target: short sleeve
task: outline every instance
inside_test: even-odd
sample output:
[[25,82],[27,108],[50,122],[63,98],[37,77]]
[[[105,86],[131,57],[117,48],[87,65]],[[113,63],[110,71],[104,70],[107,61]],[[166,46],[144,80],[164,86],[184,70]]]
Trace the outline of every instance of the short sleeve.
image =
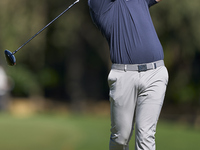
[[90,8],[90,0],[88,0],[88,5]]
[[115,0],[88,0],[88,3],[89,7],[93,12],[97,14],[101,14],[107,11],[112,5]]
[[153,6],[154,4],[159,3],[155,0],[146,0],[149,7]]
[[88,0],[88,4],[89,8],[97,14],[103,9],[103,0]]

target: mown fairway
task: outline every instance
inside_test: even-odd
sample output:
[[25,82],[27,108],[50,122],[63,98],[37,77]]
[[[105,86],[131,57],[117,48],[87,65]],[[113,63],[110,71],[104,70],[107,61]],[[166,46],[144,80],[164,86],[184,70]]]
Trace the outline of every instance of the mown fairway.
[[[93,115],[66,115],[48,114],[36,115],[29,117],[20,118],[7,114],[0,114],[0,150],[108,150],[109,133],[110,123],[109,117],[101,117]],[[196,130],[188,126],[160,121],[158,127],[156,136],[157,144],[157,150],[198,150],[200,146],[200,130]],[[132,138],[130,146],[130,150],[134,150],[134,138]]]

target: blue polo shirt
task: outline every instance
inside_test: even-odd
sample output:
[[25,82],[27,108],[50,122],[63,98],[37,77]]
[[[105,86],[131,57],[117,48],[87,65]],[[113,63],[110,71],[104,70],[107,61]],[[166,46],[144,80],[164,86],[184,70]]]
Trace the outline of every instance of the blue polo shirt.
[[157,3],[155,0],[89,0],[88,3],[90,9],[90,13],[93,21],[100,30],[107,40],[109,45],[110,52],[110,56],[112,63],[125,64],[137,64],[148,63],[163,59],[163,51],[162,47],[155,30],[149,11],[149,7]]

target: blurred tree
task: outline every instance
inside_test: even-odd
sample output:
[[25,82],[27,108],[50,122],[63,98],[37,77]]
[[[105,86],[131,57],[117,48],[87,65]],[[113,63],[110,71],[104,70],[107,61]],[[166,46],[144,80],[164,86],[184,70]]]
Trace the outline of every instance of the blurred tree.
[[[45,22],[45,4],[43,0],[39,4],[35,1],[31,1],[21,0],[15,1],[8,0],[4,1],[0,1],[0,34],[0,43],[1,43],[0,47],[2,51],[0,57],[1,61],[5,66],[4,52],[5,48],[10,49],[8,50],[13,51],[16,49],[31,37],[39,29],[41,25],[43,26]],[[8,75],[12,77],[15,82],[15,86],[13,94],[17,96],[28,96],[37,94],[42,93],[38,91],[42,89],[39,84],[37,80],[37,76],[34,75],[36,70],[41,67],[44,63],[44,54],[45,38],[45,34],[40,34],[42,35],[35,39],[26,46],[25,51],[21,50],[20,55],[16,54],[17,59],[17,63],[22,64],[14,68],[6,68]]]
[[[39,94],[43,95],[47,97],[65,99],[70,99],[75,102],[84,99],[103,99],[107,98],[107,85],[101,83],[106,83],[108,68],[109,54],[107,50],[107,44],[101,35],[92,23],[88,12],[87,1],[82,1],[77,5],[75,6],[50,26],[42,33],[23,48],[20,52],[16,54],[17,62],[17,66],[14,68],[7,67],[9,75],[15,80],[16,85],[12,93],[16,96],[30,96],[30,93]],[[13,51],[26,41],[44,26],[53,19],[74,1],[67,1],[62,0],[58,2],[51,0],[34,1],[20,0],[14,3],[10,0],[6,1],[7,2],[1,1],[1,18],[0,16],[1,23],[0,30],[2,31],[0,37],[2,45],[1,46],[1,50],[5,47],[12,51]],[[32,81],[36,85],[32,87]],[[27,87],[26,92],[23,87]],[[26,78],[25,82],[21,81]],[[2,56],[0,60],[4,59]]]
[[176,5],[173,0],[166,0],[161,2],[159,7],[154,7],[151,11],[156,28],[165,51],[165,61],[170,73],[170,80],[168,88],[167,97],[168,101],[179,103],[190,102],[198,104],[200,103],[200,91],[199,93],[200,87],[200,78],[194,78],[195,76],[199,76],[199,66],[200,62],[197,56],[200,52],[200,30],[199,26],[200,21],[199,17],[200,13],[199,9],[200,5],[198,0],[189,1],[183,0]]
[[[59,91],[63,92],[60,95],[67,97],[73,102],[76,107],[80,105],[76,105],[83,100],[90,99],[107,99],[108,87],[101,83],[106,83],[107,74],[108,70],[107,63],[109,57],[107,49],[107,44],[104,39],[92,23],[89,14],[87,5],[87,1],[81,1],[78,5],[73,7],[73,9],[69,10],[65,16],[61,19],[56,22],[51,27],[48,31],[47,42],[48,50],[47,63],[51,62],[52,66],[54,66],[54,69],[62,75],[60,79],[61,86]],[[51,5],[49,11],[50,17],[54,10],[56,5]],[[56,88],[52,88],[49,93],[55,92]],[[60,9],[55,11],[60,12],[61,7],[57,7]],[[62,2],[65,3],[65,1]]]

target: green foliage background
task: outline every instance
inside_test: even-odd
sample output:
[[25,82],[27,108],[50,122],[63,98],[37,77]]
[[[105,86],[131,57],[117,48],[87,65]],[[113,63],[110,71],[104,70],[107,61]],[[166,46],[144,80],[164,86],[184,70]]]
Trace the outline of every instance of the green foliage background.
[[[109,52],[107,43],[100,33],[93,24],[90,18],[87,4],[87,0],[82,0],[43,32],[22,49],[15,55],[17,59],[17,65],[13,67],[8,67],[5,62],[3,54],[5,49],[13,51],[26,41],[71,4],[74,0],[62,0],[58,1],[50,0],[36,0],[32,1],[24,0],[2,0],[0,4],[0,61],[6,70],[8,75],[12,78],[15,84],[12,95],[16,97],[28,97],[38,95],[51,98],[64,99],[68,101],[77,102],[86,99],[108,99],[107,75],[110,68]],[[199,66],[200,62],[200,35],[199,18],[200,12],[199,10],[200,4],[198,0],[189,1],[187,0],[176,1],[172,0],[164,0],[150,9],[153,21],[164,49],[166,65],[169,71],[170,77],[169,84],[166,96],[166,102],[176,104],[183,103],[200,104],[200,70]]]

